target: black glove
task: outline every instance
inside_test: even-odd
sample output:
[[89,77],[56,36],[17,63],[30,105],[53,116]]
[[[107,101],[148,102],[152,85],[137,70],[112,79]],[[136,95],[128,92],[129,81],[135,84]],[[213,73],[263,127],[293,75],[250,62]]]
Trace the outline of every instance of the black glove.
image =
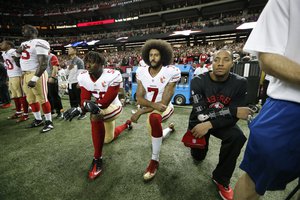
[[28,87],[33,88],[36,86],[36,82],[30,80],[28,83]]
[[64,113],[63,115],[65,120],[73,121],[72,120],[73,118],[80,115],[82,112],[80,107],[73,107],[69,109],[65,112]]
[[91,113],[92,114],[99,114],[101,110],[99,106],[94,102],[90,101],[86,101],[83,103],[84,109],[84,110]]

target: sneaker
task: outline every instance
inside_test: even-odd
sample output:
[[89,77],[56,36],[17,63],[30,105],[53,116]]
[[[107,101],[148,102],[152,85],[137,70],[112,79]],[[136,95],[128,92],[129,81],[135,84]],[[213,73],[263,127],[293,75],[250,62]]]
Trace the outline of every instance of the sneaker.
[[92,180],[96,179],[97,177],[101,175],[102,169],[102,159],[93,159],[91,166],[89,170],[88,178]]
[[127,130],[131,130],[133,128],[132,124],[133,123],[129,120],[126,121],[127,126]]
[[38,120],[34,119],[33,122],[26,128],[33,128],[38,127],[44,125],[44,124],[43,120]]
[[149,181],[153,179],[156,174],[157,170],[159,166],[159,162],[155,160],[151,160],[143,176],[144,180],[145,181]]
[[30,118],[29,117],[28,115],[23,115],[15,122],[19,123],[20,122],[26,121]]
[[52,121],[48,120],[47,121],[46,119],[45,124],[43,128],[40,132],[43,133],[47,132],[53,129],[54,128],[53,123]]
[[8,119],[16,119],[22,116],[22,113],[17,113],[13,114],[13,115],[8,117]]
[[175,124],[174,123],[170,123],[168,127],[172,130],[170,131],[173,132],[175,131]]
[[88,116],[85,114],[83,115],[79,115],[77,119],[80,120],[82,120],[86,118]]
[[232,189],[228,184],[228,186],[224,186],[213,179],[212,179],[215,184],[216,184],[219,194],[223,200],[233,200],[234,193]]
[[0,107],[3,109],[5,109],[11,107],[11,103],[7,103],[5,104],[4,104]]

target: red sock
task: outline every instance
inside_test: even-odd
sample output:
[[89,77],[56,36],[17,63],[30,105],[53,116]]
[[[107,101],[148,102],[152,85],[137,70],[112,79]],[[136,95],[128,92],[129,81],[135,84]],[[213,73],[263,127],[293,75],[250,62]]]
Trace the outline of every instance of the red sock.
[[27,114],[28,114],[28,103],[26,99],[26,97],[21,97],[20,99],[23,109],[24,113]]
[[103,121],[91,121],[92,137],[94,148],[94,157],[95,159],[99,159],[102,155],[102,151],[105,135],[105,129]]
[[14,102],[15,102],[16,112],[21,112],[21,98],[13,98]]
[[161,121],[162,123],[162,118],[160,114],[155,113],[151,113],[149,117],[149,120],[151,128],[151,135],[156,138],[162,137],[162,132],[163,134],[162,128]]
[[47,102],[46,102],[42,104],[42,108],[45,115],[46,114],[51,113],[51,106],[48,100]]
[[39,102],[34,103],[30,104],[30,106],[32,110],[32,112],[39,112],[40,110],[40,106]]
[[114,135],[114,139],[118,137],[127,127],[127,123],[123,124],[115,128]]

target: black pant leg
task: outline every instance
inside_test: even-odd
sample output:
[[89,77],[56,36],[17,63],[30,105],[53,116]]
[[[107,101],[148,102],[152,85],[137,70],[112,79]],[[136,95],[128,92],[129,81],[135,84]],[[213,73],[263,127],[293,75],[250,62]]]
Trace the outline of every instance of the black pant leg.
[[213,177],[216,181],[225,186],[229,185],[230,181],[236,165],[236,161],[244,144],[247,140],[242,131],[237,125],[231,127],[227,127],[222,129],[212,130],[211,134],[218,138],[222,140],[219,157],[219,161],[217,165],[217,166],[213,172]]
[[76,107],[78,106],[76,98],[76,94],[75,92],[77,91],[74,91],[73,84],[71,84],[71,89],[69,85],[68,86],[68,90],[70,105],[72,107]]
[[60,111],[63,107],[62,106],[61,98],[59,94],[58,83],[56,80],[54,83],[48,83],[48,94],[51,105],[52,108],[56,110],[56,113],[60,113]]
[[0,96],[2,103],[10,103],[10,95],[9,93],[7,84],[5,83],[0,82]]

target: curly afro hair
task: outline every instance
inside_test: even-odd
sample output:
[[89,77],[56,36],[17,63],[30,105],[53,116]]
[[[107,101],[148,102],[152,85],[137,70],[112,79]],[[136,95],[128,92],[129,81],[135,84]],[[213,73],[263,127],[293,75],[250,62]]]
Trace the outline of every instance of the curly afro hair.
[[147,41],[146,42],[142,48],[142,58],[147,65],[150,66],[149,55],[150,50],[152,49],[156,49],[160,52],[161,56],[162,64],[164,66],[172,64],[174,59],[173,58],[173,50],[170,44],[164,40],[152,39]]

